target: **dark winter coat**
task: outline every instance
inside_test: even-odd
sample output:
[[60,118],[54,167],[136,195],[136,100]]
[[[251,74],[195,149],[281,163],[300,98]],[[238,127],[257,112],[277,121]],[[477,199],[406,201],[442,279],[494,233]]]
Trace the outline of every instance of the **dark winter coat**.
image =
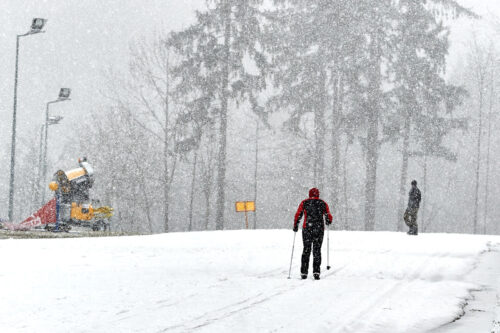
[[328,204],[319,198],[319,190],[314,188],[310,190],[309,194],[309,198],[302,201],[299,206],[294,219],[294,229],[296,229],[301,218],[304,216],[303,229],[309,229],[324,230],[324,217],[326,217],[326,223],[329,224],[332,222],[332,216],[329,210]]
[[415,186],[412,186],[412,187],[409,193],[408,208],[413,209],[418,209],[421,201],[421,193],[419,189]]

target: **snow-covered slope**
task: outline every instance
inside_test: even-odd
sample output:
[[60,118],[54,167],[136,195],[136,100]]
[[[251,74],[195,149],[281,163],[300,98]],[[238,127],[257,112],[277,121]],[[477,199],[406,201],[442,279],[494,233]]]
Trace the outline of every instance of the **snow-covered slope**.
[[[473,274],[480,274],[482,254],[494,252],[500,241],[499,237],[443,234],[424,234],[414,237],[401,233],[330,232],[331,270],[326,270],[326,236],[323,248],[322,280],[299,280],[299,265],[302,246],[300,232],[297,236],[291,279],[287,280],[293,233],[287,229],[250,231],[199,232],[130,237],[38,240],[0,240],[0,332],[354,332],[424,332],[440,327],[460,316],[471,290],[484,288],[470,279]],[[497,285],[490,290],[499,290]]]

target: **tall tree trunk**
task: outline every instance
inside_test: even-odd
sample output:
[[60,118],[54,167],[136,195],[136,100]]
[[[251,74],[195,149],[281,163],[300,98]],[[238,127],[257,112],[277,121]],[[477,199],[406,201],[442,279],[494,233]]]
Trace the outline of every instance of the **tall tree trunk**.
[[[344,212],[343,215],[343,220],[344,230],[349,230],[349,206],[348,185],[348,181],[347,168],[346,163],[348,154],[349,144],[350,143],[346,142],[345,147],[343,162],[343,202],[342,208]],[[340,212],[340,206],[338,209]]]
[[377,167],[379,151],[379,119],[381,92],[381,50],[379,44],[378,36],[374,32],[371,36],[370,49],[370,53],[373,65],[369,74],[369,81],[368,102],[366,106],[368,115],[367,116],[368,126],[366,144],[366,172],[365,195],[365,218],[364,225],[366,231],[373,231],[375,227],[376,209],[376,195]]
[[374,231],[376,212],[376,191],[377,173],[378,151],[378,110],[371,108],[370,113],[376,113],[369,116],[369,121],[367,137],[366,158],[366,172],[365,195],[365,231]]
[[193,169],[192,180],[190,198],[189,219],[189,224],[188,231],[192,231],[193,210],[194,197],[196,180],[196,173],[197,161],[198,151],[195,151],[195,153],[193,165]]
[[228,99],[229,72],[230,50],[231,26],[231,9],[229,0],[224,0],[222,8],[223,11],[222,16],[225,22],[224,37],[224,62],[222,70],[222,84],[221,99],[220,122],[220,135],[218,163],[217,192],[216,230],[224,230],[225,189],[226,159],[227,131]]
[[488,130],[487,145],[486,168],[485,185],[484,202],[483,225],[483,232],[485,235],[487,231],[488,213],[489,186],[490,162],[490,157],[491,137],[492,115],[494,100],[494,79],[495,75],[493,69],[492,73],[490,85],[489,108],[488,113]]
[[[423,176],[423,193],[424,197],[427,192],[427,167],[428,169],[427,160],[427,154],[425,154],[424,157]],[[425,197],[422,203],[422,214],[421,212],[422,220],[422,231],[425,232],[427,227],[425,217],[426,219],[426,202]]]
[[[115,198],[115,191],[113,190],[115,187],[115,181],[117,181],[113,178],[112,177],[110,186],[109,186],[105,189],[105,193],[104,197],[105,199],[104,204],[111,207],[117,207],[113,204],[115,203],[114,196]],[[117,231],[113,229],[116,229],[113,216],[111,217],[108,231]]]
[[257,229],[257,198],[257,192],[258,188],[257,184],[258,178],[258,166],[259,158],[258,160],[259,146],[259,135],[260,125],[260,121],[257,117],[256,127],[255,144],[255,163],[254,184],[254,202],[256,206],[256,208],[254,214],[254,229]]
[[213,174],[213,170],[211,165],[212,161],[212,155],[209,151],[206,161],[202,160],[202,165],[203,167],[202,172],[203,186],[202,191],[204,196],[205,202],[205,218],[204,216],[205,224],[205,230],[208,230],[209,221],[210,217],[211,209],[210,201],[212,192]]
[[[139,209],[145,209],[146,213],[147,221],[150,233],[153,233],[153,228],[150,204],[151,206],[151,199],[150,201],[146,189],[147,189],[146,178],[144,174],[144,170],[140,167],[143,165],[141,160],[140,162],[138,158],[135,154],[132,157],[133,162],[134,162],[137,173],[136,173],[139,179],[135,184],[136,188],[133,193],[142,192],[144,202],[144,206]],[[133,211],[136,211],[136,208],[134,206]],[[138,190],[137,188],[138,185]]]
[[209,194],[207,195],[206,193],[205,198],[205,230],[208,230],[208,226],[210,217],[210,196]]
[[409,149],[411,132],[411,123],[410,116],[408,112],[406,112],[406,117],[404,121],[403,143],[402,150],[402,164],[400,182],[400,197],[398,210],[397,223],[397,231],[402,231],[402,218],[403,218],[406,195],[406,187],[408,170],[409,160]]
[[479,202],[478,204],[479,194],[479,182],[481,159],[481,151],[482,129],[482,122],[483,100],[483,79],[481,74],[479,82],[479,119],[477,139],[477,147],[476,162],[475,185],[475,199],[474,208],[473,231],[475,235],[477,231],[478,217],[478,210]]
[[339,130],[342,105],[342,95],[343,91],[341,74],[338,62],[336,60],[335,68],[332,72],[333,89],[332,108],[332,120],[331,127],[332,125],[331,140],[331,150],[332,160],[330,176],[331,174],[331,203],[335,217],[340,223],[340,216],[339,197],[340,179],[339,175],[340,169],[340,135]]
[[[146,183],[144,175],[143,170],[140,170],[140,177],[141,181],[139,184],[139,186],[143,195],[144,202],[147,219],[150,234],[151,233],[153,233],[153,228],[151,215],[150,202],[149,198],[146,191]],[[136,163],[137,167],[139,167],[137,161]]]
[[316,109],[314,122],[315,124],[315,146],[314,169],[314,181],[316,186],[323,190],[324,182],[324,155],[325,147],[324,149],[325,129],[325,118],[326,96],[326,75],[325,70],[321,69],[319,80],[320,80],[321,88],[320,105]]
[[164,224],[164,231],[165,233],[169,232],[169,206],[170,184],[169,174],[168,157],[168,139],[169,117],[169,57],[168,59],[169,54],[167,51],[166,68],[166,89],[164,110],[165,116],[165,122],[164,145],[163,157],[164,167],[164,205],[164,218],[163,216]]
[[[164,209],[164,215],[163,219],[164,224],[163,228],[165,233],[169,232],[169,205],[170,183],[169,179],[168,158],[168,140],[169,139],[165,138],[164,147],[164,154],[163,158],[164,162],[164,205],[163,203]],[[167,135],[164,136],[167,137]]]

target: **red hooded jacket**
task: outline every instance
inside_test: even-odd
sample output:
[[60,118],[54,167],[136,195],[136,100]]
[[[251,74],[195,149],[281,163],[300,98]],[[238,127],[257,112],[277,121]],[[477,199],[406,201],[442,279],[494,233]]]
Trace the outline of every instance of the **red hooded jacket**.
[[319,191],[316,187],[309,190],[309,198],[302,201],[299,206],[294,219],[294,228],[296,228],[299,221],[304,215],[303,229],[309,228],[318,229],[324,229],[324,216],[326,216],[327,224],[330,224],[332,221],[332,216],[329,210],[329,207],[327,203],[319,198]]

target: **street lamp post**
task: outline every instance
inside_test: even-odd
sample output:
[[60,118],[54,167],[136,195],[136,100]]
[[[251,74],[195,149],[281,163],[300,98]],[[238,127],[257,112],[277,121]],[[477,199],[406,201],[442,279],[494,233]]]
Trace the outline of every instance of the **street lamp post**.
[[[40,130],[39,152],[38,167],[37,183],[36,184],[35,203],[43,206],[44,202],[40,201],[40,197],[42,190],[42,186],[41,181],[42,177],[43,159],[44,156],[43,149],[45,123],[41,125]],[[54,117],[49,117],[48,125],[57,125],[64,118],[60,116],[56,116]]]
[[[56,103],[70,100],[71,89],[67,88],[61,88],[59,94],[58,100],[51,101],[46,104],[45,130],[44,147],[44,158],[43,169],[42,182],[46,182],[47,164],[47,153],[48,131],[48,126],[52,124],[57,124],[63,117],[49,117],[49,106]],[[45,202],[45,191],[46,190],[42,189],[42,206]]]
[[15,71],[14,94],[13,115],[12,128],[11,151],[10,183],[9,184],[9,208],[8,213],[9,221],[13,221],[14,201],[14,191],[15,169],[15,155],[16,133],[17,100],[18,72],[19,46],[20,38],[31,35],[44,32],[42,29],[45,25],[47,20],[40,18],[34,18],[29,32],[21,35],[17,35],[16,42],[16,52]]
[[42,165],[43,153],[43,137],[45,124],[42,124],[40,128],[40,132],[39,151],[38,167],[37,184],[35,198],[35,204],[39,204],[40,200],[41,188]]

